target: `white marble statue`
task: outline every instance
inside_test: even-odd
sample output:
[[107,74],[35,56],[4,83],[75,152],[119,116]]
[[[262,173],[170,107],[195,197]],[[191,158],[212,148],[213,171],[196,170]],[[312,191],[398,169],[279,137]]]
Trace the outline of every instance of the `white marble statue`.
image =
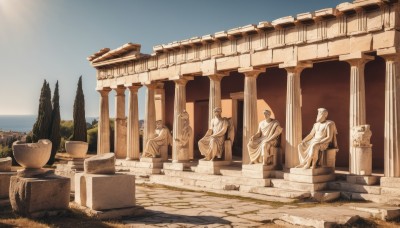
[[273,160],[271,150],[272,147],[277,147],[279,144],[279,137],[282,132],[282,128],[277,120],[271,118],[271,113],[268,109],[264,111],[265,120],[261,121],[259,124],[257,133],[251,137],[249,142],[247,146],[250,158],[250,164],[261,163],[265,165],[269,165],[273,163]]
[[370,125],[358,125],[360,126],[356,126],[351,129],[352,145],[354,147],[371,147],[370,141],[372,134],[371,130],[370,129]]
[[326,150],[328,148],[337,148],[337,143],[336,139],[337,131],[334,121],[327,120],[328,112],[325,108],[318,108],[318,115],[315,123],[310,133],[303,140],[298,146],[299,159],[300,163],[296,168],[316,168],[318,160],[320,159],[322,155],[321,152]]
[[177,143],[178,147],[178,153],[182,153],[185,154],[189,153],[189,146],[190,140],[192,133],[192,128],[190,127],[189,120],[189,114],[185,111],[187,110],[183,110],[183,112],[179,114],[179,117],[182,122],[180,134],[177,138],[174,139],[175,143]]
[[167,146],[171,144],[172,138],[171,134],[169,130],[165,125],[164,127],[162,120],[158,120],[157,122],[156,120],[156,127],[155,134],[154,138],[148,140],[148,141],[144,150],[143,158],[144,157],[151,157],[155,158],[156,157],[160,157],[160,147],[165,146]]
[[214,160],[214,157],[221,158],[224,151],[225,140],[230,139],[233,144],[234,134],[234,129],[231,123],[230,119],[221,116],[222,109],[218,107],[214,109],[214,115],[215,117],[211,120],[210,127],[203,138],[199,140],[198,144],[200,152],[203,156],[205,156],[204,160]]

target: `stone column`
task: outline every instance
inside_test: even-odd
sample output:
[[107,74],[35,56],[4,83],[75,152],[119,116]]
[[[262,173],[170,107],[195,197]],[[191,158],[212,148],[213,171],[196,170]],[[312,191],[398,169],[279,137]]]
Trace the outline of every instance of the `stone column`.
[[[174,112],[173,133],[173,139],[179,139],[181,134],[181,121],[179,117],[179,114],[183,112],[186,108],[186,85],[188,81],[188,80],[184,78],[180,78],[182,79],[174,80],[175,84],[174,108]],[[173,142],[172,161],[175,162],[185,162],[189,161],[189,154],[183,154],[179,153],[179,148],[177,144]]]
[[138,103],[138,91],[141,86],[137,85],[126,86],[129,90],[129,111],[128,115],[127,134],[127,155],[126,160],[139,160],[140,156],[139,139],[139,126]]
[[302,140],[302,124],[301,101],[301,93],[300,76],[303,69],[307,68],[312,67],[312,63],[287,62],[279,65],[280,68],[285,68],[287,72],[287,84],[286,107],[286,124],[285,135],[286,139],[285,148],[285,168],[292,168],[298,165],[299,163],[298,151],[297,147]]
[[400,62],[399,64],[400,56],[394,48],[392,49],[384,50],[380,50],[376,53],[385,58],[386,62],[385,92],[385,109],[384,132],[384,173],[385,177],[400,177],[400,109]]
[[155,83],[151,83],[149,84],[144,84],[147,88],[146,92],[145,105],[145,117],[144,122],[143,143],[143,149],[144,149],[147,143],[148,139],[150,139],[154,137],[156,125],[155,102],[154,98],[156,85]]
[[250,160],[247,148],[247,145],[252,135],[254,135],[257,131],[258,126],[257,107],[257,78],[259,74],[263,72],[262,70],[256,70],[252,68],[248,69],[242,69],[239,69],[239,73],[243,73],[245,76],[244,92],[243,125],[243,131],[242,164],[249,164]]
[[115,107],[114,136],[114,152],[117,159],[126,158],[126,139],[127,135],[126,128],[125,103],[125,87],[118,86],[118,87],[112,89],[114,89],[116,93],[115,100]]
[[224,76],[219,74],[216,74],[208,76],[210,80],[210,84],[209,103],[209,112],[208,123],[210,124],[212,117],[213,119],[214,114],[213,112],[214,108],[219,107],[221,107],[221,81],[223,77]]
[[98,132],[97,153],[98,154],[110,153],[110,133],[109,112],[109,104],[108,95],[111,90],[110,88],[104,88],[101,90],[97,90],[100,94],[100,102],[99,113]]
[[158,115],[157,116],[161,117],[160,118],[156,118],[156,120],[162,120],[165,124],[165,94],[164,83],[160,82],[158,82],[155,91],[155,99],[158,100],[160,106],[159,109],[156,107],[157,112],[161,112],[156,114]]
[[[374,59],[374,57],[365,55],[359,52],[341,56],[338,58],[342,61],[346,61],[350,64],[351,68],[350,77],[350,107],[349,126],[350,134],[352,128],[356,126],[366,124],[365,88],[364,73],[364,68],[366,63]],[[350,173],[357,173],[356,169],[357,165],[356,158],[356,151],[352,146],[352,142],[350,137],[349,149],[350,157],[349,155]]]

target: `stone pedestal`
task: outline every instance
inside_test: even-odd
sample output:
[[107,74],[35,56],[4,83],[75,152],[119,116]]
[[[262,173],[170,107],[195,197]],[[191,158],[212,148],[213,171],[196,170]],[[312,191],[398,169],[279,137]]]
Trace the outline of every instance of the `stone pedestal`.
[[265,165],[261,164],[252,164],[248,165],[242,165],[242,175],[243,177],[254,178],[268,178],[273,176],[273,174],[272,170],[276,169],[275,168],[274,166]]
[[9,195],[12,208],[14,212],[23,216],[32,217],[40,217],[50,215],[55,215],[63,212],[68,209],[70,197],[70,179],[52,174],[47,174],[36,178],[16,176],[11,177]]
[[12,176],[16,175],[16,172],[0,172],[0,199],[8,198],[9,197],[9,193],[10,179]]
[[163,168],[163,159],[161,158],[150,158],[142,157],[139,163],[136,163],[136,167],[142,169],[143,173],[148,174],[157,174],[161,173],[161,169]]
[[191,163],[189,162],[173,162],[171,163],[163,163],[163,169],[166,170],[171,170],[182,171],[186,169],[189,169],[191,167]]
[[58,164],[54,174],[68,178],[70,178],[71,184],[71,192],[74,192],[75,190],[75,181],[74,177],[76,173],[82,172],[84,169],[84,159],[73,159],[72,161],[68,161],[68,163],[66,164]]
[[358,175],[364,175],[366,176],[371,175],[372,171],[372,148],[370,147],[354,147],[351,151],[351,160],[350,173]]
[[195,169],[195,172],[198,173],[208,174],[212,174],[221,175],[220,170],[223,166],[227,166],[231,164],[231,161],[213,161],[199,160],[199,164],[198,165]]

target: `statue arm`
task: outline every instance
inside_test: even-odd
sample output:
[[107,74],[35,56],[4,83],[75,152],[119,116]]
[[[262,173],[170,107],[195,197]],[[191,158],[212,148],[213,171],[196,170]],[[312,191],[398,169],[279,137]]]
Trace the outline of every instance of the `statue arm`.
[[157,141],[161,140],[164,140],[166,137],[167,133],[167,129],[163,128],[160,132],[160,133],[158,136],[157,134],[154,136],[157,136],[152,139],[153,140]]
[[271,140],[275,139],[282,133],[283,129],[283,128],[278,125],[275,130],[273,134],[267,139],[267,142],[271,141]]
[[314,137],[316,131],[315,128],[315,123],[311,131],[302,141],[302,142],[306,142],[310,140]]
[[259,125],[257,133],[253,135],[250,139],[251,142],[252,140],[253,142],[254,138],[258,138],[261,137],[262,133],[260,126]]

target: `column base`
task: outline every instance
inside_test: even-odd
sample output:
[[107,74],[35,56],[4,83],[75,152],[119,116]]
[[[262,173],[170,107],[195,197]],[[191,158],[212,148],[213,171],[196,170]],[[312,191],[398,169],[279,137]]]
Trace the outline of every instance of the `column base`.
[[196,173],[210,174],[221,175],[220,170],[223,166],[227,166],[231,164],[231,161],[213,161],[199,160],[199,163],[195,170]]

